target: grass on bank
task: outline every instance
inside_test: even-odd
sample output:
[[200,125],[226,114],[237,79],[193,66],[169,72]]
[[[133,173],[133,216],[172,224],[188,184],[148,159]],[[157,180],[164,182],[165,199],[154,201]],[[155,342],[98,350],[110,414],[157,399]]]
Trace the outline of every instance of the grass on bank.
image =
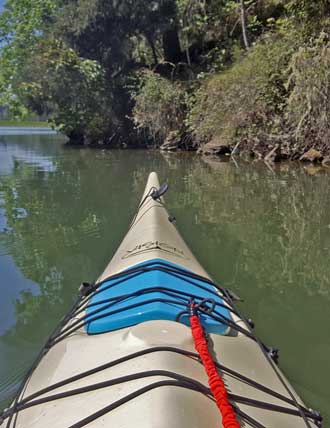
[[6,120],[0,120],[0,127],[45,127],[49,127],[49,125],[47,122],[31,121],[24,121]]

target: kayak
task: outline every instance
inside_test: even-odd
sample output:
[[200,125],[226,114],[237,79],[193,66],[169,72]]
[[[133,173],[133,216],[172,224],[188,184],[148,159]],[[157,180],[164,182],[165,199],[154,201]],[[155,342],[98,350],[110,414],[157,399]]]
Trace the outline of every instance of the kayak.
[[165,209],[163,196],[169,186],[159,184],[157,174],[153,172],[149,176],[143,196],[127,233],[105,270],[93,284],[83,283],[74,305],[53,332],[23,381],[10,407],[0,414],[0,428],[78,428],[82,427],[145,428],[208,428],[213,427],[236,428],[240,427],[263,428],[315,428],[321,426],[322,418],[318,412],[306,407],[277,365],[277,351],[264,345],[253,332],[253,323],[238,311],[236,304],[238,298],[234,293],[218,285],[202,267],[177,231],[175,220]]

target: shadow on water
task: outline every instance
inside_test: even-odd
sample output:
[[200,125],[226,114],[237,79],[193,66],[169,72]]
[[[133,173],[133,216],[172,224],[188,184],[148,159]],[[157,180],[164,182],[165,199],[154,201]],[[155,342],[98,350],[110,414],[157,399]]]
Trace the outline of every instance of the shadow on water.
[[169,182],[170,190],[166,196],[167,205],[178,221],[178,227],[196,255],[212,275],[225,286],[231,288],[245,299],[242,309],[253,318],[257,326],[257,332],[266,343],[281,348],[281,366],[308,403],[330,417],[328,409],[328,383],[323,374],[330,373],[330,341],[328,331],[330,320],[330,216],[330,174],[322,173],[309,176],[303,168],[285,165],[269,168],[263,164],[220,162],[186,153],[178,155],[139,151],[104,151],[63,147],[54,136],[39,136],[38,138],[8,137],[0,139],[0,277],[1,289],[0,313],[6,313],[0,324],[0,399],[7,403],[21,377],[51,330],[70,305],[80,282],[94,280],[103,269],[125,233],[143,190],[148,173],[155,169],[161,178]]

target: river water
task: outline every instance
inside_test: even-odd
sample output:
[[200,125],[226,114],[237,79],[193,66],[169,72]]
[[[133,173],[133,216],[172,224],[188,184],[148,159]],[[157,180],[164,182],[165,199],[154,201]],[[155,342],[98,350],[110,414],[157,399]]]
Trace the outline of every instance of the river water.
[[244,299],[241,309],[255,321],[257,333],[266,344],[280,348],[280,366],[309,406],[320,410],[330,425],[330,173],[284,164],[271,168],[262,163],[220,162],[187,153],[178,155],[141,151],[108,151],[65,147],[59,136],[44,135],[0,135],[0,409],[10,400],[21,378],[50,332],[71,304],[82,281],[93,281],[103,269],[125,233],[136,208],[149,172],[154,170],[171,186],[166,198],[167,205],[186,241],[203,265],[218,282],[234,291]]

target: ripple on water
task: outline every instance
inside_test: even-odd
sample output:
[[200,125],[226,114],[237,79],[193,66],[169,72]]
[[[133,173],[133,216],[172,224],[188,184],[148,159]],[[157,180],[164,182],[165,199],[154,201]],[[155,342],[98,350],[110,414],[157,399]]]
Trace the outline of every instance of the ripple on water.
[[[20,354],[20,346],[14,345],[9,342],[9,340],[4,340],[3,337],[0,341],[0,362],[3,361],[0,365],[0,408],[2,408],[9,403],[19,386],[25,374],[31,365],[36,352],[30,344],[24,342],[25,354]],[[4,363],[7,361],[14,361],[16,364],[9,367]]]

